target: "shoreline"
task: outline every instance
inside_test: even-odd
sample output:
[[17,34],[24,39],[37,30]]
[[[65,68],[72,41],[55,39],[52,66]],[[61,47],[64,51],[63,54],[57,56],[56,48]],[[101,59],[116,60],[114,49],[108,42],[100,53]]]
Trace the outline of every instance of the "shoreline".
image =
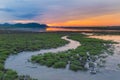
[[9,30],[3,29],[5,30],[1,29],[0,30],[0,34],[7,33],[91,33],[104,34],[118,34],[119,35],[120,34],[120,30],[114,31],[110,32],[112,31],[106,31],[108,30],[104,31],[50,31],[44,30],[46,31],[41,31],[37,30],[39,31],[36,31],[32,30],[34,31],[21,30]]

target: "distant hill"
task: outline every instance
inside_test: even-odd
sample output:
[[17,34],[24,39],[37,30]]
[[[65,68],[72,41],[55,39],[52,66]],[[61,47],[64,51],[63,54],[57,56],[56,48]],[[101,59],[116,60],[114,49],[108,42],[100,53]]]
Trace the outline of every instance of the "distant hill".
[[18,23],[14,24],[4,23],[5,24],[0,24],[0,28],[46,28],[48,26],[45,24],[33,23],[25,23],[27,24]]

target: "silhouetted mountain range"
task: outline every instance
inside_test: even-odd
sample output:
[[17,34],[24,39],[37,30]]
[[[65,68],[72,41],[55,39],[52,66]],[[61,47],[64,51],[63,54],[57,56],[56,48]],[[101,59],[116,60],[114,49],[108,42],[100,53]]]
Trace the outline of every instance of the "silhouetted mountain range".
[[27,24],[18,23],[14,24],[4,23],[5,24],[0,24],[0,27],[3,28],[46,28],[48,26],[45,24],[33,23],[25,23]]

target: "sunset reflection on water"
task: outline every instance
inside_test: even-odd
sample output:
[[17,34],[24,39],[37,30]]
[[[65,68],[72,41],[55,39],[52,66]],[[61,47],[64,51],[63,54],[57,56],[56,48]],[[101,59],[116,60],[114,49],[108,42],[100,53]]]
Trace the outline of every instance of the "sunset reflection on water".
[[96,35],[92,36],[89,37],[93,38],[97,38],[107,40],[111,40],[116,42],[120,42],[120,35],[105,35],[101,36],[103,35],[99,36],[94,36]]
[[45,30],[48,32],[52,32],[61,31],[65,31],[78,32],[120,32],[119,30],[103,30],[95,29],[97,30],[89,29],[85,29],[73,28],[65,28],[57,27],[59,28],[53,27],[49,27]]
[[[47,28],[47,31],[83,31],[83,30],[78,29],[74,29],[64,28]],[[91,30],[87,30],[87,29],[84,31],[89,31]]]

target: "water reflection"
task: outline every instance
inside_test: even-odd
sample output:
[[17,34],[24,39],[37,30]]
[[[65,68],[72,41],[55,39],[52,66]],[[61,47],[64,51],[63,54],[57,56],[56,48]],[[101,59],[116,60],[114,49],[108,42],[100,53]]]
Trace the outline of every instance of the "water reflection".
[[91,36],[89,37],[96,38],[107,40],[111,40],[119,43],[117,44],[113,44],[114,50],[113,49],[114,54],[112,55],[110,55],[106,58],[105,69],[109,70],[113,70],[116,71],[120,70],[119,66],[117,65],[120,64],[120,35],[104,35],[102,36]]
[[85,29],[73,28],[62,28],[58,27],[58,28],[53,27],[50,27],[46,28],[46,30],[47,32],[52,31],[50,32],[59,31],[67,31],[80,32],[120,32],[119,30],[105,30],[93,29],[95,30],[91,29]]
[[118,42],[120,42],[120,35],[103,35],[101,36],[89,36],[92,38],[97,38],[106,40],[110,40]]

